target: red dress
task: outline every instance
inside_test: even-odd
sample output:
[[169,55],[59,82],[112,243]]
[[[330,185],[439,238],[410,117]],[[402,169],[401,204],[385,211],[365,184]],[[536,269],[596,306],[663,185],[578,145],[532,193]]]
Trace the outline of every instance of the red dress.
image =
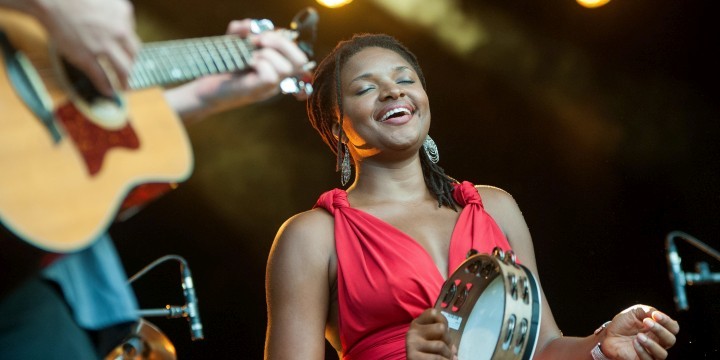
[[[334,216],[337,263],[337,280],[339,315],[339,332],[345,360],[406,359],[405,346],[405,334],[412,320],[434,305],[444,281],[443,277],[425,249],[409,236],[387,223],[363,211],[350,207],[346,192],[341,189],[333,189],[321,195],[315,206],[325,209]],[[475,249],[481,253],[489,253],[497,246],[509,251],[509,243],[500,228],[484,209],[481,199],[475,187],[469,181],[455,185],[453,196],[462,209],[452,235],[449,253],[448,274],[452,273],[466,257],[469,249]]]

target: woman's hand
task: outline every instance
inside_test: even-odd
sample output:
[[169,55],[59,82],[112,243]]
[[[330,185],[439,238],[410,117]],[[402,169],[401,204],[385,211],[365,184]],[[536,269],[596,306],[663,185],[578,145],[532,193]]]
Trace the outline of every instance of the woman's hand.
[[604,332],[599,334],[605,338],[600,342],[602,352],[611,359],[630,360],[644,360],[665,359],[668,355],[667,350],[676,343],[676,335],[679,331],[679,323],[667,315],[650,306],[642,305],[635,305],[617,314],[607,326]]
[[409,329],[406,335],[406,354],[408,360],[438,360],[442,359],[453,360],[457,360],[457,349],[451,343],[449,335],[447,319],[437,309],[431,308],[426,310],[419,316],[411,322]]

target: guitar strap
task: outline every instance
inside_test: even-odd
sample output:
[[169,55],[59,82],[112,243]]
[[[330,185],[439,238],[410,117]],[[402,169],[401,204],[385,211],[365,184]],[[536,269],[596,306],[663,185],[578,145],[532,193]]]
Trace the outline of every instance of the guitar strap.
[[49,131],[54,142],[57,143],[61,140],[61,134],[55,123],[53,114],[45,105],[41,96],[34,85],[40,82],[32,80],[38,79],[37,75],[34,76],[28,72],[33,67],[27,66],[28,61],[21,52],[14,47],[4,32],[0,30],[0,49],[2,52],[8,78],[18,95],[35,115],[36,115]]

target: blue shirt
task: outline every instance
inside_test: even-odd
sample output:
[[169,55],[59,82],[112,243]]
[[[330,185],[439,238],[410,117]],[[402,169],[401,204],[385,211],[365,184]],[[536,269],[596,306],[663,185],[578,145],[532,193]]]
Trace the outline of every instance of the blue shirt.
[[60,287],[67,302],[72,310],[77,323],[83,328],[90,330],[97,330],[120,323],[138,321],[138,304],[114,245],[109,235],[105,233],[89,247],[77,252],[65,255],[43,270],[43,277],[57,283]]

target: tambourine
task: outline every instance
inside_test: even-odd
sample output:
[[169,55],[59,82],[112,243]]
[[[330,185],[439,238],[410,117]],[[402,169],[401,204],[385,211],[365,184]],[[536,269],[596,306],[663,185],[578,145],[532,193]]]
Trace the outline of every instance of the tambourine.
[[504,252],[496,246],[492,254],[475,254],[468,257],[445,282],[435,305],[448,320],[451,342],[457,347],[459,360],[528,360],[532,358],[536,347],[541,315],[540,291],[536,280],[531,271],[522,265],[517,263],[513,251]]

